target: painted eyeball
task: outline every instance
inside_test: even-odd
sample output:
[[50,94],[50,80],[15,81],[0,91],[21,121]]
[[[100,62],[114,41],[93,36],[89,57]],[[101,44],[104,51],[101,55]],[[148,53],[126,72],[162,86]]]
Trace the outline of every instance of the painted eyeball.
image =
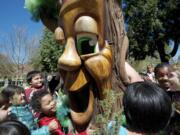
[[81,34],[77,35],[77,44],[76,44],[78,52],[80,55],[84,55],[88,54],[95,53],[98,51],[98,42],[97,35],[93,34],[89,34],[89,33],[87,34]]

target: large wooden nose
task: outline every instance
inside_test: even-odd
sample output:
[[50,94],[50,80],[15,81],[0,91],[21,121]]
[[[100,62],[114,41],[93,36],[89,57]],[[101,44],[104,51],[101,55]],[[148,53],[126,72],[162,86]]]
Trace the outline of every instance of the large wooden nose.
[[59,59],[58,62],[60,68],[67,71],[72,71],[78,69],[81,65],[81,60],[76,50],[75,42],[73,38],[71,37],[70,36],[67,40],[67,41],[64,52],[63,53]]

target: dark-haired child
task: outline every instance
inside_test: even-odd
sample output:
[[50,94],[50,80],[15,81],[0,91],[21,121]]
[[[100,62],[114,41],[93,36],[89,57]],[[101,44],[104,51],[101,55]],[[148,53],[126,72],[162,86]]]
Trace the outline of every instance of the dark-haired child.
[[18,121],[14,120],[9,120],[7,121],[2,122],[1,121],[0,126],[1,131],[0,129],[0,135],[31,135],[31,134],[28,128],[22,123]]
[[24,93],[24,89],[22,87],[11,85],[10,85],[3,89],[2,94],[7,97],[8,97],[9,103],[11,104],[10,109],[11,109],[10,114],[10,118],[13,120],[17,120],[21,122],[26,125],[31,132],[32,135],[49,135],[51,131],[52,133],[57,127],[57,122],[53,121],[46,126],[44,126],[38,129],[38,127],[34,119],[34,117],[31,111],[30,112],[30,108],[26,101],[25,95]]
[[29,87],[25,89],[25,94],[28,102],[30,102],[30,100],[34,92],[42,89],[46,89],[48,88],[51,93],[54,93],[56,87],[59,83],[60,77],[60,75],[57,71],[56,75],[53,76],[51,80],[48,81],[50,82],[45,83],[44,78],[41,72],[36,70],[32,70],[34,71],[30,71],[27,75],[26,77],[27,81],[27,82],[30,86]]
[[170,119],[171,114],[172,110],[171,104],[171,100],[170,98],[165,91],[156,85],[156,84],[148,82],[137,82],[128,86],[127,89],[124,94],[123,99],[123,104],[125,116],[126,117],[127,127],[121,127],[120,132],[119,130],[119,135],[129,135],[133,134],[140,135],[145,134],[143,135],[149,134],[153,134],[153,135],[158,133],[166,127]]
[[27,81],[27,83],[31,86],[27,88],[26,87],[25,92],[26,98],[29,103],[30,101],[30,100],[34,92],[43,88],[44,86],[44,80],[42,75],[40,71],[32,70],[34,71],[30,71],[27,75],[26,77]]
[[51,94],[46,90],[40,90],[42,91],[37,91],[33,94],[32,99],[30,103],[34,111],[35,110],[37,112],[41,113],[40,114],[39,118],[38,123],[40,127],[47,125],[53,120],[55,120],[58,124],[58,128],[50,135],[65,135],[62,130],[62,128],[59,121],[57,120],[56,115],[56,102],[53,98]]
[[[36,91],[33,95],[31,102],[31,105],[34,110],[38,112],[40,112],[39,123],[39,125],[40,127],[48,124],[50,121],[55,120],[57,123],[58,121],[58,129],[56,129],[56,131],[51,134],[54,135],[62,135],[65,133],[62,131],[62,127],[59,121],[56,117],[56,113],[60,113],[56,111],[62,111],[60,110],[56,110],[57,106],[56,108],[56,102],[53,98],[51,94],[52,93],[50,93],[46,90],[42,90],[40,91]],[[87,135],[86,131],[80,133],[76,133],[76,135]],[[70,133],[68,133],[68,135],[73,135]]]
[[169,134],[175,135],[180,134],[180,89],[179,85],[180,79],[178,79],[180,75],[180,67],[179,65],[175,65],[173,66],[167,63],[159,63],[155,68],[155,76],[160,86],[168,93],[171,98],[173,106],[175,111],[173,117],[172,115],[171,121],[169,125],[168,130]]

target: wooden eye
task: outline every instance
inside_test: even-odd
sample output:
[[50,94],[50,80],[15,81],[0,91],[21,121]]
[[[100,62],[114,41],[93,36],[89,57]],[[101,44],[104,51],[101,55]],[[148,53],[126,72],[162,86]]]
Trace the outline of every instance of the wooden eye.
[[97,39],[96,41],[94,40],[90,37],[80,37],[77,42],[77,49],[79,54],[82,55],[93,53],[95,53],[95,47],[97,43]]

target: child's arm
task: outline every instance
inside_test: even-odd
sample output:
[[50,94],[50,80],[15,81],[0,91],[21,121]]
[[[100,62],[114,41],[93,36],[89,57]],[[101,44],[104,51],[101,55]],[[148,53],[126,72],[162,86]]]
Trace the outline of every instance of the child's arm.
[[50,135],[49,127],[48,126],[44,126],[38,129],[34,130],[31,131],[31,135]]
[[31,135],[50,135],[50,133],[55,131],[58,127],[58,125],[56,121],[54,120],[53,120],[47,125],[45,125],[38,129],[34,130],[31,131]]
[[130,65],[126,62],[125,63],[125,69],[130,82],[131,83],[140,81],[144,81],[136,70]]

